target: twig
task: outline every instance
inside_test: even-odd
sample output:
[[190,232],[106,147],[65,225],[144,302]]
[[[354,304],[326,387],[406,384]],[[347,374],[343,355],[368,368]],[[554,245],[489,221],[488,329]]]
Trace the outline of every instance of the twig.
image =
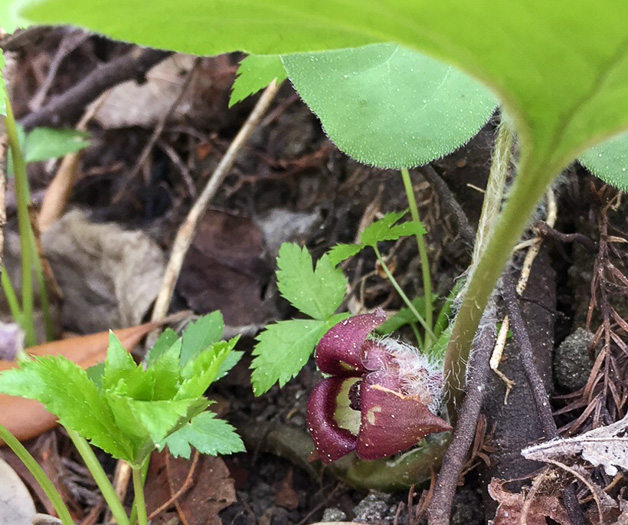
[[39,111],[27,115],[21,122],[24,128],[28,130],[41,126],[57,125],[65,119],[79,111],[105,91],[115,85],[134,78],[140,79],[155,65],[172,53],[153,49],[133,48],[129,53],[96,69],[75,86],[51,101]]
[[462,240],[469,246],[473,246],[475,235],[474,230],[470,224],[467,216],[464,211],[447,185],[431,165],[426,165],[419,171],[434,188],[442,200],[444,205],[454,215],[458,228],[458,232]]
[[161,135],[168,119],[181,101],[187,90],[199,64],[200,58],[196,57],[191,67],[183,81],[180,87],[178,94],[167,109],[162,115],[149,140],[142,151],[133,168],[127,176],[116,194],[112,200],[113,204],[118,203],[124,195],[126,190],[129,185],[135,178],[146,161],[154,146]]
[[556,424],[553,418],[548,396],[541,377],[534,362],[534,356],[531,342],[525,325],[515,289],[515,285],[510,276],[504,275],[503,280],[502,294],[508,311],[514,339],[520,352],[525,374],[531,389],[538,414],[546,439],[551,439],[558,436]]
[[567,234],[560,232],[544,222],[540,222],[536,225],[539,235],[563,243],[569,243],[576,242],[580,244],[588,250],[592,252],[597,252],[597,244],[589,237],[580,233],[575,233]]
[[[191,244],[198,223],[210,202],[234,163],[239,152],[270,105],[280,86],[273,81],[266,89],[258,101],[255,107],[227,150],[198,199],[189,212],[184,222],[179,228],[173,246],[169,262],[165,271],[161,289],[152,312],[152,319],[161,319],[167,311],[186,254]],[[148,339],[148,345],[152,344],[156,339],[157,333],[153,332]]]
[[[57,170],[53,179],[46,190],[41,206],[38,217],[38,224],[39,230],[43,233],[49,229],[54,223],[60,219],[66,208],[79,172],[79,162],[81,155],[81,151],[65,155]],[[101,106],[108,96],[108,92],[104,92],[101,96],[88,106],[82,118],[76,126],[77,131],[86,131],[87,125]]]
[[45,79],[43,83],[29,103],[29,108],[33,111],[39,110],[43,104],[45,99],[61,65],[67,56],[84,42],[92,36],[80,30],[68,30],[64,27],[65,34],[51,62]]
[[487,306],[482,319],[482,326],[487,327],[478,333],[474,342],[474,350],[471,356],[471,365],[469,371],[469,380],[467,384],[467,392],[459,412],[458,421],[452,436],[452,440],[444,454],[443,461],[436,483],[436,487],[428,509],[428,525],[449,525],[452,505],[459,477],[475,435],[475,430],[482,405],[489,369],[489,360],[495,341],[495,332],[493,328],[496,322],[495,304],[493,299]]
[[[547,440],[558,437],[557,427],[553,417],[548,395],[541,377],[535,364],[532,346],[523,318],[514,283],[510,276],[503,276],[502,294],[508,311],[514,339],[519,349],[525,374],[531,390],[541,425]],[[565,505],[572,523],[579,525],[585,523],[577,498],[574,486],[570,485],[565,491],[564,495]]]
[[172,485],[170,476],[169,459],[166,455],[166,464],[168,479],[168,483],[171,494],[171,497],[159,507],[152,512],[148,517],[149,521],[153,519],[163,512],[180,497],[192,487],[193,483],[193,478],[199,459],[200,455],[198,451],[195,451],[191,466],[185,479],[181,487],[175,491]]

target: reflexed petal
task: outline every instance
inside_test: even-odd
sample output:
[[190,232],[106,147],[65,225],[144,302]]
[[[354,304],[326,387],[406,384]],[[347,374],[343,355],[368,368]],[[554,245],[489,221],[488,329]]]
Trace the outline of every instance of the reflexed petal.
[[308,399],[306,415],[307,426],[319,456],[324,463],[329,463],[336,460],[353,451],[356,447],[357,437],[348,430],[339,426],[336,418],[339,406],[338,396],[344,393],[347,397],[346,404],[348,408],[348,391],[351,385],[359,379],[353,378],[344,378],[332,377],[322,381],[315,386]]
[[369,374],[362,383],[361,392],[361,425],[356,448],[356,452],[361,459],[380,459],[405,450],[415,445],[428,434],[451,430],[451,426],[439,417],[431,413],[426,405],[420,402],[419,398],[412,396],[406,396],[375,383],[377,374]]
[[316,349],[316,363],[319,369],[324,373],[339,376],[352,376],[359,375],[366,370],[362,362],[362,347],[371,331],[383,323],[386,317],[382,309],[378,308],[375,312],[351,317],[339,323],[330,329],[319,342]]

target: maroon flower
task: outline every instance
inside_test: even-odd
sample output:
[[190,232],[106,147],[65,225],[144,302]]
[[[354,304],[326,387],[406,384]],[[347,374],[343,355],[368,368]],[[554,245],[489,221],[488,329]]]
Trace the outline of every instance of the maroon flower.
[[381,308],[374,313],[354,316],[338,324],[328,331],[318,344],[316,351],[316,364],[322,372],[331,375],[316,385],[309,398],[307,408],[307,425],[317,452],[323,462],[332,462],[355,450],[360,459],[379,459],[405,450],[415,445],[428,434],[451,430],[450,424],[432,413],[439,407],[443,380],[441,371],[437,370],[415,349],[391,339],[376,340],[368,339],[369,333],[385,321],[385,314]]

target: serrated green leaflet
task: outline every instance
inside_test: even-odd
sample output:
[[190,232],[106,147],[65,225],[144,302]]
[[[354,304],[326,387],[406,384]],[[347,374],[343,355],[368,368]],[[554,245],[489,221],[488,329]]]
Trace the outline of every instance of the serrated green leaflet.
[[361,235],[360,240],[361,244],[340,244],[333,247],[328,253],[331,262],[334,266],[348,258],[355,255],[367,246],[375,247],[378,242],[397,240],[402,237],[426,233],[425,229],[421,223],[411,221],[400,224],[396,224],[408,211],[401,212],[391,212],[387,214],[381,219],[374,222],[366,228]]
[[209,348],[197,355],[188,362],[181,372],[181,377],[183,381],[179,387],[178,391],[174,397],[176,399],[191,397],[198,397],[202,396],[211,383],[216,379],[223,363],[237,342],[239,337],[236,337],[228,341],[222,341],[215,343]]
[[183,335],[183,342],[181,352],[181,366],[183,367],[194,357],[214,343],[221,340],[224,329],[224,321],[222,315],[218,310],[208,315],[201,317],[196,321],[189,324],[186,328]]
[[300,372],[314,350],[317,343],[330,328],[339,322],[349,317],[348,313],[336,314],[326,321],[318,320],[293,320],[283,321],[269,326],[256,337],[257,343],[253,351],[255,358],[251,364],[252,372],[251,379],[254,395],[259,396],[266,392],[277,382],[281,388]]
[[232,426],[228,423],[215,417],[213,413],[208,411],[198,415],[188,424],[176,432],[167,437],[161,448],[166,445],[174,457],[190,458],[190,444],[201,453],[212,455],[227,454],[246,451],[244,445]]
[[607,183],[616,186],[624,191],[628,191],[628,133],[624,133],[620,135],[602,143],[587,151],[579,157],[579,161],[595,175]]
[[399,225],[395,225],[408,211],[401,212],[392,212],[387,214],[381,219],[374,222],[365,229],[360,238],[361,244],[368,246],[375,246],[378,242],[398,240],[400,237],[427,233],[422,224],[415,222],[407,222]]
[[[493,89],[516,121],[524,159],[551,172],[549,178],[590,145],[628,126],[628,5],[622,0],[609,0],[601,10],[599,3],[591,0],[573,0],[567,10],[562,3],[530,0],[513,3],[500,0],[481,0],[463,3],[453,0],[390,0],[384,4],[376,0],[324,0],[304,3],[298,0],[250,0],[242,2],[215,0],[199,10],[196,0],[182,0],[174,4],[165,0],[157,0],[151,4],[151,16],[139,19],[135,15],[145,7],[141,0],[95,0],[86,10],[80,0],[46,0],[29,3],[24,16],[39,23],[73,23],[123,40],[206,55],[238,50],[262,54],[283,54],[360,46],[372,43],[394,42],[424,52],[468,71]],[[487,27],[495,32],[487,39]]]
[[495,110],[496,100],[483,86],[458,70],[426,56],[393,44],[376,44],[360,48],[307,54],[284,55],[282,59],[289,77],[302,98],[318,117],[331,140],[344,152],[361,162],[385,168],[411,167],[427,163],[455,150],[475,135]]
[[77,365],[62,357],[48,357],[21,363],[21,367],[0,373],[0,391],[7,394],[38,400],[52,413],[58,416],[62,424],[74,429],[80,430],[81,435],[116,458],[130,460],[134,446],[130,438],[117,431],[117,426],[110,407],[101,397],[96,386],[88,377],[85,371]]
[[341,262],[359,253],[365,246],[361,244],[337,244],[327,254],[332,264],[336,266]]
[[104,368],[104,372],[101,379],[103,389],[118,389],[126,392],[131,384],[135,389],[137,384],[141,382],[144,371],[134,361],[132,357],[124,348],[114,333],[110,330],[109,335],[109,344]]
[[252,372],[251,379],[254,395],[259,396],[266,392],[276,383],[281,387],[297,375],[308,360],[315,346],[329,327],[325,321],[319,320],[289,320],[270,325],[255,338],[258,342],[253,352],[255,358],[251,364]]
[[347,282],[340,269],[336,269],[327,256],[323,256],[317,263],[314,270],[312,258],[306,249],[295,244],[285,243],[280,248],[277,260],[278,269],[277,273],[278,287],[281,294],[296,308],[314,319],[325,320],[332,316],[343,300]]
[[280,57],[276,55],[249,55],[242,60],[238,68],[237,75],[233,85],[228,107],[230,107],[266,87],[274,80],[281,83],[286,77],[286,73]]
[[152,362],[156,361],[159,357],[176,343],[178,343],[180,353],[181,340],[175,332],[172,329],[168,328],[162,332],[162,333],[151,349],[150,349],[146,360],[147,366],[150,366]]

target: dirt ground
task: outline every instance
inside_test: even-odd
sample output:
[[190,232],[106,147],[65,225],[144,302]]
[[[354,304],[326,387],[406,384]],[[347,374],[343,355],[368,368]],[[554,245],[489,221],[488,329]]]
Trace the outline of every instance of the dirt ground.
[[[333,470],[307,460],[313,446],[305,429],[305,405],[310,388],[321,378],[312,361],[292,383],[256,398],[251,394],[249,365],[255,336],[267,323],[292,317],[296,313],[278,294],[274,279],[275,257],[282,241],[298,242],[318,257],[338,242],[353,242],[359,230],[383,213],[407,208],[400,174],[358,164],[337,150],[289,84],[285,83],[213,198],[185,260],[170,311],[189,309],[198,314],[222,310],[229,335],[244,334],[238,346],[247,353],[238,367],[208,393],[219,413],[238,428],[248,452],[222,458],[201,457],[191,463],[156,454],[147,481],[149,512],[158,508],[190,477],[189,488],[151,523],[302,525],[323,521],[405,525],[423,523],[431,494],[430,481],[390,494],[355,489],[338,480]],[[82,210],[81,220],[97,224],[115,223],[118,232],[142,231],[159,250],[155,258],[163,267],[180,224],[255,104],[256,96],[228,109],[228,99],[240,56],[195,59],[183,57],[168,58],[142,81],[143,91],[134,82],[114,88],[86,126],[92,143],[83,153],[67,210]],[[626,255],[626,205],[615,192],[577,166],[571,167],[553,188],[559,216],[553,229],[540,226],[544,240],[520,304],[540,378],[551,399],[556,424],[562,436],[574,436],[621,419],[626,411],[628,348]],[[571,456],[543,472],[547,464],[522,458],[520,449],[544,439],[544,427],[532,400],[535,395],[515,337],[509,337],[500,369],[514,384],[505,403],[506,383],[491,371],[486,382],[484,407],[452,506],[451,522],[470,525],[493,519],[496,524],[518,523],[525,506],[529,523],[588,523],[622,523],[624,477]],[[413,170],[412,179],[427,237],[431,272],[436,294],[445,298],[471,262],[471,247],[462,234],[454,203],[460,206],[473,229],[479,218],[497,124],[496,116],[467,146],[428,167]],[[70,105],[48,117],[44,110],[100,67],[132,52],[132,47],[67,29],[51,29],[25,43],[5,42],[14,109],[18,119],[54,127],[75,126],[85,111],[85,105]],[[86,333],[109,329],[111,324],[146,320],[161,280],[140,284],[154,264],[124,285],[144,291],[124,300],[137,306],[131,313],[119,313],[119,299],[103,297],[86,306],[73,296],[95,292],[89,284],[75,292],[63,288],[89,276],[51,247],[51,263],[66,298],[58,309],[59,331]],[[56,428],[29,442],[29,448],[58,480],[77,523],[103,523],[102,502],[62,429]],[[344,266],[352,292],[344,306],[355,312],[381,306],[391,313],[403,306],[391,285],[377,271],[375,258],[366,252]],[[417,246],[408,239],[381,246],[405,291],[414,296],[422,294]],[[60,165],[54,161],[29,165],[32,200],[37,207]],[[7,196],[7,244],[15,227],[15,201],[10,180]],[[561,497],[571,485],[580,511],[567,515]],[[523,264],[524,250],[516,253],[508,273],[517,279]],[[1,453],[21,475],[25,471],[4,448]],[[32,486],[40,511],[50,511],[50,506]],[[532,226],[545,219],[548,210],[542,205]],[[103,456],[104,465],[113,476],[116,464]],[[497,316],[503,319],[506,304],[499,298]],[[64,222],[57,233],[68,232],[72,223]]]

